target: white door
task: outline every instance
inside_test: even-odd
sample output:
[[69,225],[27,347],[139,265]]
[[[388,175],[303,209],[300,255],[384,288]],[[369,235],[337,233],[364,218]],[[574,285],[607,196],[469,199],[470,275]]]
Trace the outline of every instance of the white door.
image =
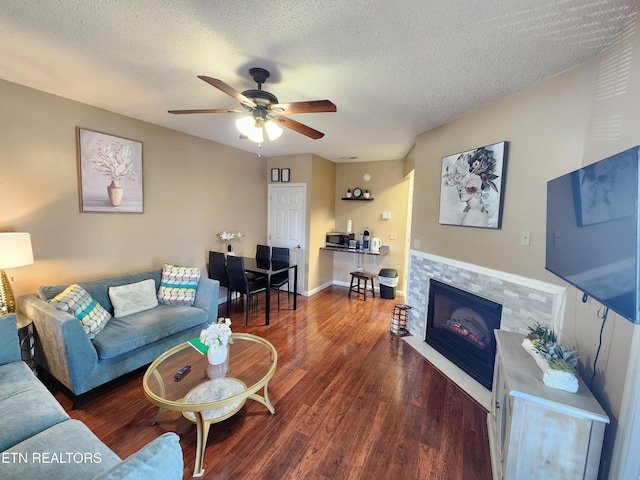
[[[305,224],[306,220],[306,184],[269,184],[268,237],[271,247],[285,247],[290,249],[291,261],[298,265],[298,284],[297,288],[299,295],[304,293],[304,280],[306,276]],[[290,281],[294,281],[292,273]]]

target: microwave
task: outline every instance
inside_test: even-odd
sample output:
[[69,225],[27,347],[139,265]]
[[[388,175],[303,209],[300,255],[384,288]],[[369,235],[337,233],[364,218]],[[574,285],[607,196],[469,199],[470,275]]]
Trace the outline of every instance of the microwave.
[[347,247],[348,249],[349,244],[349,240],[354,240],[354,233],[336,232],[330,232],[326,234],[326,247]]

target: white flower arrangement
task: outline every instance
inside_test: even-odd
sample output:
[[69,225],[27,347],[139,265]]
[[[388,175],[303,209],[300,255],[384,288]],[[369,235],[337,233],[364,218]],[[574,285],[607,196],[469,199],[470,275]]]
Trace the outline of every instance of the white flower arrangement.
[[235,232],[230,232],[224,231],[216,234],[218,238],[222,241],[224,241],[227,245],[231,244],[236,238],[246,237],[244,236],[247,236],[239,231]]
[[217,320],[219,321],[213,323],[205,329],[202,330],[200,336],[200,342],[207,346],[216,348],[220,346],[229,346],[232,342],[231,336],[232,332],[230,327],[231,323],[231,319],[222,317]]

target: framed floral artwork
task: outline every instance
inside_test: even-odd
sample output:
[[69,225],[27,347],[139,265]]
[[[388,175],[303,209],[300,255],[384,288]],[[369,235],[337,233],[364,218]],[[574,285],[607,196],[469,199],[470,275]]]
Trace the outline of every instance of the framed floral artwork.
[[440,203],[439,224],[466,226],[497,229],[501,229],[507,156],[509,143],[505,141],[446,156],[442,160],[442,169]]
[[80,197],[80,212],[118,212],[143,213],[143,180],[142,157],[142,142],[76,127],[77,151],[79,169]]

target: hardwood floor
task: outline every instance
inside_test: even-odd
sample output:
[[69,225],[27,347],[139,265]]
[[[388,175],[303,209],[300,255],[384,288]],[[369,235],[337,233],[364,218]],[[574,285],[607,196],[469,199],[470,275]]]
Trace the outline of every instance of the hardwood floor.
[[[288,310],[286,304],[279,313],[273,305],[270,327],[264,326],[264,300],[261,295],[259,308],[251,312],[250,325],[245,328],[244,313],[231,308],[232,329],[237,332],[248,332],[265,337],[275,345],[279,355],[278,368],[269,386],[269,395],[276,410],[273,416],[261,405],[251,400],[233,417],[211,427],[204,461],[205,479],[310,479],[321,480],[390,478],[397,479],[491,479],[491,471],[486,422],[486,411],[451,382],[401,339],[389,333],[393,305],[402,301],[376,298],[365,301],[347,298],[348,288],[333,286],[309,298],[299,297],[297,311]],[[98,390],[77,410],[71,410],[72,401],[61,391],[53,388],[55,395],[72,417],[82,420],[121,457],[126,457],[162,433],[172,430],[180,435],[184,456],[184,479],[192,478],[196,441],[195,426],[175,412],[164,413],[158,425],[150,426],[157,410],[145,398],[141,384],[144,368]]]

